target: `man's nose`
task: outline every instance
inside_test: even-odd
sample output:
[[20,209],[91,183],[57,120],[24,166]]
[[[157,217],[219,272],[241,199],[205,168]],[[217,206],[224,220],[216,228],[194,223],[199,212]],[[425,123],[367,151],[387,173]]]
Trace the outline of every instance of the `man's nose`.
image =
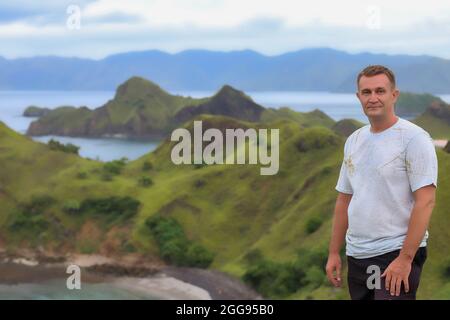
[[369,97],[369,98],[368,102],[372,102],[374,103],[378,102],[378,99],[375,93],[371,93]]

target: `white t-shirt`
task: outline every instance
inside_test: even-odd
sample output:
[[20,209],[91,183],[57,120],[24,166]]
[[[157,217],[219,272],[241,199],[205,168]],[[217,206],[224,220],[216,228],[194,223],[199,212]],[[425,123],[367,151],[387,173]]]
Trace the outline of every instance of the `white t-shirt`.
[[[418,126],[400,117],[394,125],[379,133],[372,133],[369,125],[362,127],[349,136],[344,146],[344,158],[336,187],[337,191],[353,195],[348,208],[348,229],[346,235],[346,255],[361,259],[381,255],[401,248],[406,237],[411,213],[414,205],[413,192],[422,187],[432,184],[437,185],[437,160],[435,148],[429,134]],[[426,246],[428,235],[428,230],[419,246]]]

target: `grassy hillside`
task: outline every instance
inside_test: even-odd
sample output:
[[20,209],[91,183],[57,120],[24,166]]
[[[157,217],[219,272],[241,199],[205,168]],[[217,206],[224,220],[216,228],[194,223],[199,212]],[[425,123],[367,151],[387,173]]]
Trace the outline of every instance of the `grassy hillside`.
[[401,92],[395,107],[396,114],[403,117],[413,117],[421,114],[426,111],[427,108],[434,103],[440,103],[444,102],[438,97],[430,94],[420,94],[408,92]]
[[[129,252],[138,252],[150,258],[160,259],[160,248],[148,225],[149,218],[158,216],[176,219],[188,240],[214,254],[214,259],[210,267],[224,271],[258,284],[258,288],[271,297],[293,299],[344,299],[348,297],[346,288],[335,290],[327,284],[323,270],[331,227],[331,221],[336,195],[334,188],[340,168],[344,138],[325,126],[301,127],[297,121],[282,119],[262,124],[241,121],[221,116],[201,116],[205,128],[256,128],[268,127],[280,129],[280,170],[276,176],[260,176],[260,165],[174,165],[170,160],[171,147],[176,143],[165,140],[155,151],[129,163],[116,162],[104,164],[61,152],[49,150],[48,146],[34,142],[0,124],[0,206],[0,242],[10,250],[23,246],[64,252],[71,251],[120,255]],[[450,279],[444,276],[445,266],[443,258],[450,255],[448,219],[450,155],[438,150],[440,169],[439,176],[438,201],[430,227],[430,252],[419,294],[420,298],[450,298]],[[114,209],[105,208],[104,197],[118,197],[105,202],[114,205]],[[192,132],[192,122],[186,122],[185,127]],[[126,201],[120,197],[132,197]]]
[[175,116],[176,122],[184,122],[193,118],[201,114],[222,115],[246,121],[259,121],[262,113],[265,108],[257,104],[243,92],[235,89],[228,85],[225,85],[214,95],[207,101],[197,106],[188,106],[179,111]]
[[261,116],[260,122],[268,123],[273,122],[279,120],[287,120],[294,121],[303,127],[320,126],[330,127],[334,125],[335,121],[326,114],[318,109],[316,109],[310,112],[298,112],[291,109],[287,107],[282,107],[278,109],[271,108],[265,109]]
[[[26,134],[33,136],[46,135],[80,136],[95,137],[104,136],[147,137],[163,137],[185,122],[205,114],[232,117],[242,121],[263,122],[268,122],[285,119],[295,121],[303,126],[323,125],[331,128],[335,121],[319,110],[306,113],[296,112],[286,107],[278,109],[267,109],[256,103],[243,92],[226,85],[210,98],[196,99],[169,94],[153,82],[137,77],[133,77],[118,87],[115,97],[103,106],[93,110],[83,107],[77,108],[68,106],[60,107],[44,113],[38,120],[31,122]],[[27,110],[27,113],[39,113],[46,109],[32,108]]]
[[204,102],[208,99],[197,99],[175,95],[171,95],[152,82],[138,77],[133,77],[118,87],[114,98],[101,107],[91,110],[85,107],[60,107],[47,113],[37,120],[32,122],[26,133],[30,135],[46,135],[51,134],[71,136],[105,136],[118,135],[134,137],[160,136],[168,133],[171,127],[171,120],[175,113],[187,105],[196,105]]
[[352,119],[343,119],[339,121],[338,121],[333,125],[332,130],[338,134],[339,134],[346,137],[350,136],[354,131],[363,126],[365,125],[359,121]]
[[[317,203],[317,196],[325,186],[323,178],[332,179],[337,174],[342,140],[331,131],[325,128],[302,129],[293,121],[282,121],[274,124],[274,128],[280,128],[280,169],[277,176],[261,176],[257,165],[211,166],[198,167],[193,165],[174,166],[170,161],[171,143],[162,144],[155,152],[125,166],[123,172],[109,181],[104,181],[101,172],[103,164],[48,150],[46,146],[32,142],[22,136],[14,135],[11,144],[18,145],[23,144],[23,151],[28,150],[45,168],[32,165],[26,175],[37,182],[35,169],[47,177],[39,179],[39,184],[13,179],[14,175],[2,175],[2,181],[10,194],[18,194],[25,188],[29,191],[26,196],[17,199],[21,206],[29,205],[36,196],[51,196],[55,201],[42,213],[38,213],[40,219],[34,222],[56,228],[35,228],[30,225],[15,226],[18,209],[3,212],[4,242],[13,247],[20,245],[33,246],[44,245],[56,250],[75,250],[83,252],[124,253],[128,250],[135,250],[150,256],[158,257],[158,248],[146,225],[147,219],[158,214],[175,218],[183,226],[188,238],[198,242],[216,255],[211,267],[242,276],[247,268],[246,254],[258,249],[269,259],[288,261],[296,256],[296,251],[301,247],[310,248],[311,243],[323,249],[326,244],[326,238],[317,243],[304,229],[311,218],[317,216],[324,221],[330,219],[333,190],[324,190],[323,200]],[[128,195],[140,201],[141,205],[137,215],[128,220],[112,224],[101,217],[85,215],[78,216],[64,212],[62,208],[70,201],[82,202],[86,198]],[[221,128],[250,127],[252,123],[241,123],[229,117],[202,117],[205,128],[209,126]],[[154,184],[146,188],[139,185],[139,178],[144,175],[150,177]],[[56,161],[53,154],[59,157],[59,162],[72,161],[64,170],[50,164]],[[16,172],[21,160],[3,168],[4,172]],[[122,234],[123,243],[110,243],[115,233]],[[15,154],[19,159],[28,159],[28,154]],[[151,163],[151,169],[144,171],[145,163]],[[318,165],[315,158],[328,159]],[[80,180],[79,173],[85,173],[85,177]]]
[[430,105],[423,114],[416,118],[413,122],[420,126],[429,132],[431,136],[435,139],[450,139],[450,105],[443,102],[435,102]]

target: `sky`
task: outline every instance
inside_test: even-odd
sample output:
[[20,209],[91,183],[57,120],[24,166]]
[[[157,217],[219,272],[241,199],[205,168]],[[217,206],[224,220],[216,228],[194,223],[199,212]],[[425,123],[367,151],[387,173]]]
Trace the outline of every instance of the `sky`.
[[123,0],[17,0],[0,3],[0,55],[8,59],[44,55],[99,59],[115,53],[156,49],[172,53],[190,49],[204,49],[222,51],[251,49],[266,55],[275,55],[305,48],[328,47],[353,53],[366,52],[394,54],[430,55],[450,59],[450,0],[409,1],[379,0],[345,0],[335,1],[316,0],[312,1],[288,0]]

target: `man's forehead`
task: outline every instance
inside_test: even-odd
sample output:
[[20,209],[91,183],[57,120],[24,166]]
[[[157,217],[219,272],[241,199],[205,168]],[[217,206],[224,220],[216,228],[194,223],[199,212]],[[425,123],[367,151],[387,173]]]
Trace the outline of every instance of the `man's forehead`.
[[368,77],[363,75],[360,79],[359,84],[361,90],[364,89],[369,89],[373,90],[379,88],[386,88],[390,86],[390,82],[389,78],[385,75],[383,74],[379,74],[381,75],[372,76]]

